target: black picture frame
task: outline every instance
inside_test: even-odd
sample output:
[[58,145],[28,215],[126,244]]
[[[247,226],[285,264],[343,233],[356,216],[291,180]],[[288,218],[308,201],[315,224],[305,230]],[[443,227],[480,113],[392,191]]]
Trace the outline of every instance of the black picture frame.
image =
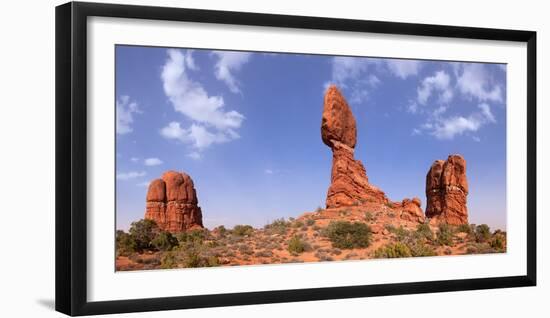
[[[56,209],[56,289],[55,304],[56,310],[69,315],[83,315],[179,309],[346,298],[500,288],[536,285],[536,32],[526,31],[373,21],[220,11],[161,7],[72,2],[56,7]],[[86,216],[87,198],[87,69],[87,18],[92,16],[158,20],[200,22],[222,24],[363,32],[387,34],[510,41],[527,43],[527,168],[527,244],[527,275],[504,277],[339,287],[285,290],[123,300],[88,302],[86,297],[87,283],[87,220]]]

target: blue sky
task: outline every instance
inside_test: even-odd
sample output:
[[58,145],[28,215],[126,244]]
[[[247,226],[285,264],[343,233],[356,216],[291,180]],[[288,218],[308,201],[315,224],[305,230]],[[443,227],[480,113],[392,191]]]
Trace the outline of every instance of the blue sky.
[[506,66],[501,64],[469,63],[295,54],[279,54],[125,46],[116,46],[116,212],[117,228],[127,229],[130,223],[143,217],[148,182],[159,177],[166,170],[184,171],[193,178],[206,226],[245,224],[261,226],[277,218],[296,216],[323,206],[330,181],[332,153],[321,141],[320,129],[324,90],[330,82],[341,88],[356,117],[358,134],[355,156],[365,165],[370,182],[384,190],[390,199],[398,201],[406,197],[420,197],[425,208],[425,176],[432,162],[454,153],[462,154],[467,161],[467,175],[470,187],[468,205],[471,223],[487,223],[493,228],[506,228]]

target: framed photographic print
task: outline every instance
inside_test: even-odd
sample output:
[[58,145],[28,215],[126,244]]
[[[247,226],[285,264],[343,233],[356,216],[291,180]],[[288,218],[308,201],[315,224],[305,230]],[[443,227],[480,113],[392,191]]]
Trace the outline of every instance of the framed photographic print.
[[536,32],[524,31],[173,8],[70,2],[56,8],[56,310],[71,315],[82,315],[421,293],[536,285]]

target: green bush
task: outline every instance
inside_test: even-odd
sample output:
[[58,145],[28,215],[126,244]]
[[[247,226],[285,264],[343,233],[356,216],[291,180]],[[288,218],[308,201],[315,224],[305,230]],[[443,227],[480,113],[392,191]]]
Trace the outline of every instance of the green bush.
[[326,234],[332,243],[333,247],[344,249],[361,248],[369,247],[372,234],[370,227],[364,223],[358,222],[353,223],[346,221],[332,221],[326,229]]
[[441,245],[453,246],[453,237],[454,235],[453,230],[451,226],[445,223],[440,223],[442,224],[439,224],[437,236],[437,242]]
[[388,244],[384,246],[377,249],[374,256],[376,258],[394,258],[411,257],[412,255],[410,250],[407,245],[400,242],[397,242],[393,244]]
[[219,259],[215,256],[203,256],[199,251],[191,249],[186,252],[183,263],[184,267],[190,268],[203,267],[214,267],[220,265]]
[[169,253],[164,253],[161,259],[161,262],[160,267],[163,269],[169,269],[177,267],[177,259],[174,253],[172,252],[167,252]]
[[465,233],[469,235],[472,234],[473,230],[472,231],[472,226],[471,226],[468,224],[462,224],[456,227],[456,232],[459,233]]
[[116,233],[116,250],[117,256],[124,255],[128,255],[137,251],[138,247],[137,243],[133,237],[129,234],[121,230],[117,230]]
[[197,229],[185,232],[181,232],[176,235],[176,237],[178,241],[180,246],[193,245],[201,245],[208,235],[208,230],[204,229]]
[[481,224],[481,225],[476,226],[475,230],[475,234],[476,242],[480,243],[487,242],[491,237],[491,232],[489,226],[485,224]]
[[299,254],[304,252],[310,249],[310,247],[308,243],[303,240],[300,236],[296,235],[294,235],[289,241],[288,246],[288,250],[290,253],[294,253]]
[[414,243],[416,244],[409,244],[407,245],[409,248],[412,256],[415,257],[436,256],[437,254],[435,250],[433,248],[426,244],[419,242]]
[[306,225],[309,226],[310,226],[314,225],[316,221],[313,219],[307,219],[306,221]]
[[132,236],[135,241],[137,250],[140,251],[152,248],[152,241],[160,231],[155,221],[148,219],[143,219],[132,223],[128,233]]
[[280,218],[275,220],[271,223],[264,226],[264,229],[270,233],[277,234],[282,234],[286,233],[289,223],[284,218]]
[[366,222],[370,222],[374,220],[375,218],[373,214],[374,213],[372,213],[368,211],[367,211],[365,212],[364,213],[364,218]]
[[504,251],[505,249],[505,243],[506,239],[504,235],[500,233],[496,233],[492,238],[489,243],[492,248],[498,251]]
[[178,239],[171,234],[170,232],[162,231],[153,239],[152,244],[154,246],[159,250],[162,251],[168,251],[172,250],[172,248],[178,245]]
[[428,224],[424,223],[423,224],[419,224],[416,229],[416,233],[417,233],[419,237],[424,238],[431,241],[433,238],[433,232]]
[[234,235],[241,236],[251,235],[252,234],[254,230],[252,226],[248,225],[237,225],[233,228],[232,232]]

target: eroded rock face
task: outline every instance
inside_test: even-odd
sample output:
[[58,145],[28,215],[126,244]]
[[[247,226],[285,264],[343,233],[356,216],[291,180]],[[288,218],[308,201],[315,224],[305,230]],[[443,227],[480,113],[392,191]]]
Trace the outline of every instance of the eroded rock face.
[[450,155],[446,161],[436,160],[432,165],[426,177],[426,194],[427,198],[426,217],[432,218],[437,222],[444,222],[453,225],[468,224],[468,218],[467,204],[468,186],[466,175],[466,161],[461,155]]
[[162,230],[168,231],[174,233],[180,232],[195,228],[202,228],[202,213],[199,206],[195,188],[192,180],[187,174],[173,171],[168,171],[164,173],[160,179],[155,179],[150,183],[146,199],[146,209],[145,218],[154,220]]
[[322,141],[333,150],[333,158],[331,176],[331,184],[328,190],[326,204],[327,208],[334,208],[359,204],[366,202],[372,202],[387,203],[388,199],[382,191],[369,183],[364,166],[360,161],[354,159],[354,149],[356,142],[356,124],[355,119],[345,99],[337,88],[333,85],[327,89],[325,94],[321,128]]

